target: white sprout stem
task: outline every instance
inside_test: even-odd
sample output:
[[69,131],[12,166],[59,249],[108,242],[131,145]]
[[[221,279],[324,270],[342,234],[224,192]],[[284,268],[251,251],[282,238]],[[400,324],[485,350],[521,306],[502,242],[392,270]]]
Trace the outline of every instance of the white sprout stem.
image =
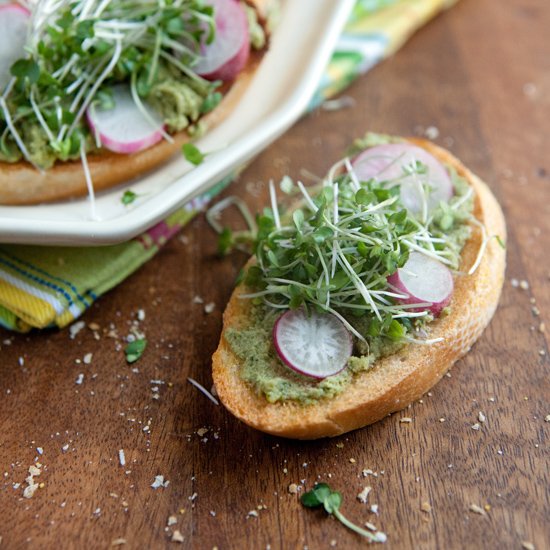
[[326,284],[328,286],[330,282],[330,277],[328,267],[326,264],[325,260],[318,244],[316,242],[315,247],[315,249],[318,255],[320,262],[322,266]]
[[351,180],[352,186],[355,192],[359,191],[361,188],[361,186],[358,179],[356,174],[351,164],[349,157],[344,158],[346,169]]
[[271,204],[274,219],[276,227],[279,231],[281,229],[281,225],[277,203],[277,199],[276,192],[273,180],[269,180],[269,188]]
[[109,63],[96,81],[88,95],[85,99],[67,133],[69,135],[73,132],[83,115],[90,102],[91,102],[97,91],[107,76],[111,73],[119,59],[122,51],[122,41],[116,41],[115,50]]
[[445,258],[422,247],[415,244],[407,239],[403,239],[403,243],[412,249],[440,262],[449,265],[453,265],[453,262]]
[[246,203],[240,198],[236,196],[229,196],[213,205],[206,213],[206,220],[217,233],[221,233],[224,228],[218,221],[219,215],[227,208],[232,205],[236,206],[251,232],[256,234],[257,230],[257,225]]
[[441,337],[432,339],[428,339],[424,340],[405,335],[403,338],[406,342],[424,345],[430,345],[444,341],[444,338]]
[[34,91],[32,88],[29,97],[31,105],[36,116],[41,126],[45,132],[50,142],[50,143],[54,141],[54,137],[50,129],[42,115],[41,111],[34,98]]
[[318,211],[318,207],[315,205],[310,196],[308,192],[303,184],[300,180],[297,180],[297,185],[308,205],[311,210],[316,213]]
[[486,226],[477,220],[478,219],[472,218],[472,223],[480,228],[482,233],[482,242],[479,249],[476,259],[474,263],[468,271],[468,275],[472,275],[478,268],[482,260],[490,238],[487,233]]
[[339,220],[338,203],[339,187],[337,182],[336,181],[333,185],[333,224],[337,224]]
[[85,147],[84,142],[82,142],[81,147],[80,155],[86,182],[87,189],[90,202],[90,218],[95,221],[100,220],[97,216],[96,209],[95,195],[93,185],[91,174],[89,169]]
[[196,388],[202,393],[211,401],[216,405],[219,405],[219,401],[203,386],[195,380],[194,379],[189,377],[187,380],[192,385]]
[[139,111],[150,124],[154,128],[159,130],[163,138],[170,143],[174,143],[174,139],[165,131],[163,126],[159,127],[158,122],[156,122],[146,108],[138,94],[137,90],[135,73],[133,73],[132,76],[130,87],[132,98]]
[[474,191],[472,187],[468,187],[468,191],[459,199],[451,205],[451,209],[456,210],[473,195]]
[[39,170],[41,170],[32,159],[23,141],[17,131],[14,125],[7,105],[4,97],[0,97],[0,108],[2,109],[7,127],[12,135],[19,148],[26,160]]
[[366,303],[370,305],[377,318],[381,321],[382,319],[379,311],[371,296],[369,291],[363,282],[358,276],[346,258],[341,252],[339,244],[335,241],[334,241],[336,248],[341,254],[337,256],[337,260],[348,273],[351,280],[355,282],[358,290],[364,299]]
[[331,167],[327,176],[326,180],[323,181],[324,186],[331,186],[334,180],[334,175],[335,177],[336,172],[344,166],[345,166],[345,160],[347,159],[342,159],[336,163]]

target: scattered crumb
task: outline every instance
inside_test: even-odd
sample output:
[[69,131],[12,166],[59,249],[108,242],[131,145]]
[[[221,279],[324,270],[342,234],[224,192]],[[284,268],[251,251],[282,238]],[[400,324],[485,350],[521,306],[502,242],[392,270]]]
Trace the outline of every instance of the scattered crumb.
[[171,540],[172,542],[183,543],[184,541],[184,537],[179,530],[175,530],[172,535]]
[[535,546],[532,542],[526,541],[522,541],[521,543],[522,549],[527,550],[536,550],[535,547]]
[[354,458],[349,458],[349,462],[353,464],[357,463],[356,462],[356,459]]
[[478,418],[479,422],[483,423],[486,422],[486,415],[481,411],[479,411],[478,416]]
[[248,512],[246,518],[252,517],[257,518],[259,515],[257,511],[256,510],[252,510]]
[[178,520],[176,516],[172,515],[171,514],[168,518],[167,522],[167,526],[171,526],[176,524]]
[[119,462],[121,466],[125,466],[126,462],[125,455],[125,453],[123,449],[118,450]]
[[412,422],[412,418],[410,417],[403,417],[398,421],[401,423],[410,423]]
[[85,327],[85,322],[83,321],[79,321],[77,322],[72,324],[69,328],[69,333],[70,339],[74,339],[79,332]]
[[83,358],[83,363],[86,364],[91,364],[93,356],[93,353],[90,352],[90,353],[85,354]]
[[439,137],[439,133],[440,133],[438,128],[434,126],[430,126],[425,129],[425,135],[428,139],[433,140],[437,139]]
[[214,302],[208,302],[204,307],[204,312],[207,314],[209,314],[213,312],[215,308],[216,307]]
[[75,384],[80,385],[83,383],[84,378],[84,374],[82,373],[80,373],[77,377],[75,381]]
[[290,483],[288,487],[288,492],[291,494],[297,494],[298,492],[298,485],[295,483]]
[[338,442],[337,444],[336,442],[336,447],[341,449],[342,448],[344,447],[344,443],[342,442]]
[[477,514],[485,516],[487,515],[485,509],[477,505],[472,503],[469,507],[469,511],[470,511]]
[[550,414],[549,414],[545,416],[545,422],[550,422]]
[[378,515],[379,504],[372,504],[370,508],[370,511],[375,514]]
[[111,547],[121,546],[127,544],[127,543],[126,539],[122,538],[116,538],[118,539],[114,539],[111,543]]
[[529,284],[527,280],[521,280],[519,283],[519,287],[523,290],[528,290],[529,288]]
[[476,423],[472,425],[471,428],[476,431],[479,431],[481,427],[479,423]]
[[440,419],[439,417],[439,422],[443,423],[444,422],[447,420],[443,417],[441,417]]
[[427,501],[423,501],[425,502],[422,502],[420,507],[421,511],[425,512],[426,513],[431,513],[432,509],[432,508],[429,502]]
[[32,498],[37,489],[42,485],[35,482],[34,477],[37,477],[41,475],[41,471],[38,462],[37,465],[31,465],[28,470],[29,476],[24,480],[28,485],[23,492],[23,497],[28,499]]
[[152,488],[156,490],[156,489],[161,487],[165,488],[171,483],[167,480],[165,480],[163,475],[156,475],[154,481],[151,485]]
[[207,428],[201,428],[197,430],[197,434],[199,437],[203,437],[207,432],[208,434],[209,429]]
[[367,486],[355,497],[362,503],[367,503],[368,497],[369,494],[373,487]]

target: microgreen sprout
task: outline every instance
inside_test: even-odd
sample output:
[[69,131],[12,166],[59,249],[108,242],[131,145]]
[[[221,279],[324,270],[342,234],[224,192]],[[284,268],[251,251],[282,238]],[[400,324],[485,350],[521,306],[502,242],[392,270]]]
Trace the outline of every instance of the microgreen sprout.
[[[460,260],[460,247],[451,243],[440,227],[443,214],[436,219],[424,211],[414,216],[401,202],[399,185],[394,181],[359,181],[347,158],[332,167],[326,180],[312,194],[300,181],[296,184],[303,198],[302,207],[294,210],[291,216],[281,216],[278,210],[275,186],[270,184],[270,208],[257,218],[258,232],[254,250],[258,262],[247,270],[245,282],[252,290],[246,297],[262,301],[271,307],[283,309],[287,308],[310,307],[337,315],[357,338],[364,341],[366,337],[358,331],[354,319],[365,316],[369,319],[368,336],[384,336],[394,340],[405,338],[415,320],[427,316],[427,312],[411,312],[417,307],[399,300],[407,297],[388,285],[387,278],[406,263],[410,251],[414,250],[439,261],[456,270]],[[426,166],[417,162],[406,167],[407,175],[424,173]],[[463,200],[461,195],[450,202]],[[450,216],[450,226],[455,222]]]
[[127,363],[133,363],[140,359],[147,345],[147,340],[142,338],[141,339],[137,339],[127,345],[124,351],[125,353]]
[[121,203],[124,205],[129,205],[133,203],[138,197],[139,195],[133,191],[131,190],[125,190],[121,198]]
[[190,143],[185,143],[182,147],[182,151],[184,156],[187,161],[196,166],[201,164],[204,160],[205,156],[194,144]]
[[339,521],[348,528],[361,536],[366,538],[371,542],[383,542],[387,539],[384,533],[373,533],[361,528],[349,520],[339,511],[342,503],[342,497],[341,493],[334,491],[325,483],[317,483],[312,490],[305,493],[301,496],[301,502],[305,507],[314,508],[322,506],[329,515],[332,515]]

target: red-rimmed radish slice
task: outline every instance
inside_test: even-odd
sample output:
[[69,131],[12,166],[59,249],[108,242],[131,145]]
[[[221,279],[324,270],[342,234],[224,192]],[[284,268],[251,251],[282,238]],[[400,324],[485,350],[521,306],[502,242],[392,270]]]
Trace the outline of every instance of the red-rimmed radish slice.
[[238,0],[208,0],[207,4],[212,6],[214,10],[216,32],[214,40],[211,44],[204,44],[201,49],[202,57],[193,68],[198,74],[209,80],[217,80],[228,81],[233,80],[246,64],[250,53],[250,39],[247,15],[244,8]]
[[99,137],[102,146],[116,153],[127,154],[135,153],[150,147],[160,141],[163,137],[164,122],[157,113],[149,109],[146,116],[134,101],[129,87],[125,85],[119,85],[112,88],[114,108],[104,110],[94,106],[90,107],[86,113],[88,123],[93,133]]
[[443,308],[449,304],[454,288],[452,275],[449,269],[442,263],[419,252],[411,252],[408,260],[403,267],[399,269],[388,278],[388,282],[409,298],[400,299],[400,303],[412,304],[429,304],[426,306],[412,309],[409,311],[420,311],[429,310],[434,316],[438,316]]
[[[373,178],[381,182],[395,180],[395,184],[401,184],[400,196],[405,207],[412,212],[417,214],[422,212],[423,194],[419,184],[428,182],[429,190],[426,197],[428,210],[435,207],[442,201],[448,202],[454,194],[452,181],[447,171],[439,161],[425,150],[417,146],[405,143],[394,143],[376,146],[365,150],[354,159],[352,165],[359,180],[366,181]],[[405,175],[404,168],[415,166],[416,162],[422,163],[427,169],[427,174]]]
[[275,349],[283,362],[292,369],[302,374],[315,378],[321,379],[336,374],[345,368],[347,362],[352,353],[352,340],[349,332],[341,321],[335,316],[329,313],[320,314],[315,312],[308,313],[302,309],[288,311],[281,315],[276,322],[273,329],[273,337]]
[[0,4],[0,93],[7,84],[11,78],[10,68],[15,61],[25,56],[24,46],[26,41],[30,12],[24,7],[16,3]]

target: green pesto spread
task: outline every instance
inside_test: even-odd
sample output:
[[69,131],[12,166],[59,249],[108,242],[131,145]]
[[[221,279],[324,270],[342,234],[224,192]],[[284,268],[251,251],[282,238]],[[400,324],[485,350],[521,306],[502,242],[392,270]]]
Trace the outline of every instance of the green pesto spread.
[[[246,325],[227,330],[226,337],[232,350],[240,360],[241,367],[240,376],[258,395],[262,395],[271,403],[290,400],[305,405],[340,394],[352,383],[355,375],[368,371],[378,359],[396,352],[406,343],[402,340],[390,338],[386,335],[369,333],[370,317],[366,315],[357,317],[341,311],[349,323],[364,337],[366,342],[354,337],[354,351],[345,369],[338,374],[319,380],[300,374],[289,368],[280,361],[273,345],[272,330],[280,311],[266,305],[257,298],[252,298],[247,305]],[[443,203],[431,213],[430,231],[435,237],[445,235],[448,245],[459,254],[470,234],[469,222],[473,208],[473,201],[468,183],[456,174],[452,167],[448,167],[456,192],[448,203]],[[424,327],[429,333],[429,322],[433,320],[431,315],[413,320],[414,328]],[[387,136],[370,135],[368,145],[391,142],[396,140]],[[451,309],[447,306],[440,315],[447,315]],[[365,147],[364,141],[360,149]]]

